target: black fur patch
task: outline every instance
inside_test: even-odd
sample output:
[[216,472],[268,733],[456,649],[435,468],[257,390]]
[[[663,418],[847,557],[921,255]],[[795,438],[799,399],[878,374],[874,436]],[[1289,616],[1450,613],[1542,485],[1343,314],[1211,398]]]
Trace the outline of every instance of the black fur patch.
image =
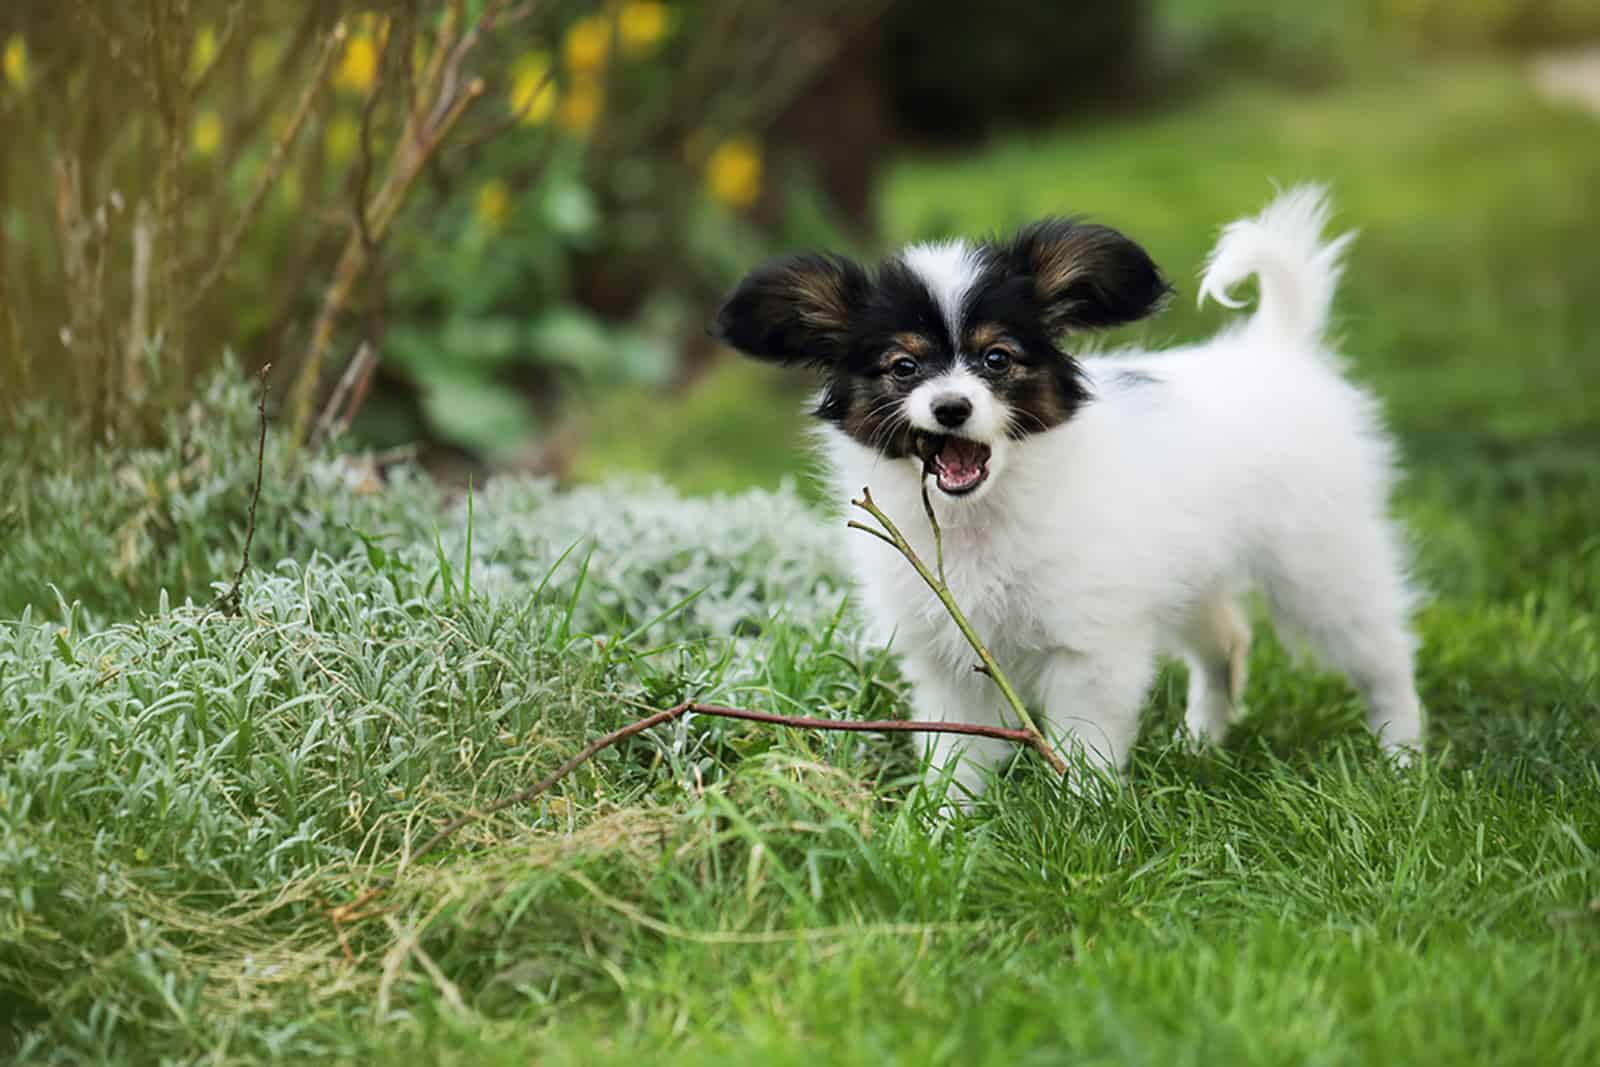
[[1170,287],[1144,249],[1114,229],[1073,219],[1048,218],[1022,228],[1005,249],[1005,264],[1010,272],[1031,277],[1044,319],[1053,330],[1105,328],[1142,319],[1160,308],[1170,294]]
[[[897,259],[889,259],[880,264],[873,283],[859,309],[847,347],[833,369],[816,410],[818,416],[832,422],[859,441],[893,459],[912,453],[911,428],[905,413],[904,401],[918,384],[949,369],[958,355],[942,311],[920,277]],[[918,373],[905,379],[894,375],[891,368],[901,353],[917,361]]]
[[773,260],[749,273],[722,307],[711,331],[717,338],[749,355],[780,362],[810,364],[822,367],[835,367],[849,344],[858,314],[873,287],[864,269],[844,257],[816,254],[803,254]]

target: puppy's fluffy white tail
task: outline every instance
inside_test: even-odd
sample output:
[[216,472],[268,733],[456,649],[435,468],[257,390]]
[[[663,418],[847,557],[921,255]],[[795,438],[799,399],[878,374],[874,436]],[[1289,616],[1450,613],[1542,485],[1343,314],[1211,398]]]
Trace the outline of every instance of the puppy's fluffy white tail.
[[1248,328],[1286,342],[1310,343],[1321,339],[1342,267],[1342,255],[1355,233],[1346,233],[1324,244],[1322,237],[1330,212],[1326,189],[1318,185],[1299,185],[1278,196],[1259,215],[1229,224],[1208,259],[1197,299],[1202,306],[1208,297],[1229,308],[1242,308],[1246,302],[1230,296],[1228,291],[1253,273],[1259,278],[1259,306]]

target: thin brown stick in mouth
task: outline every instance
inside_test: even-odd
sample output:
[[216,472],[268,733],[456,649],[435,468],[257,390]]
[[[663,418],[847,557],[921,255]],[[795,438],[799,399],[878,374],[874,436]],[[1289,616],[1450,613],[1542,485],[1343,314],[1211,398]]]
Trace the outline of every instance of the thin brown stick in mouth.
[[[941,491],[951,496],[961,496],[976,490],[988,477],[988,462],[992,453],[990,445],[954,434],[934,434],[920,431],[914,436],[913,444],[924,465],[924,477],[933,476]],[[957,470],[967,467],[967,474],[958,482],[952,482],[953,468]]]

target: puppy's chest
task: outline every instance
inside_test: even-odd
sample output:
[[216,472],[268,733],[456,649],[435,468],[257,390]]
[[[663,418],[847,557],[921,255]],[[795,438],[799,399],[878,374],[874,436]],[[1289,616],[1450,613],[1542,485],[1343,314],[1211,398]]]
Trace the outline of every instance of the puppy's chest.
[[[944,578],[952,596],[980,638],[998,654],[1002,648],[1023,651],[1048,645],[1044,615],[1046,590],[1037,572],[1038,562],[1025,553],[983,535],[968,535],[958,529],[944,533]],[[877,605],[901,636],[940,654],[942,658],[966,661],[973,654],[943,605],[907,562],[895,555],[877,560],[872,581],[878,588]],[[928,544],[914,545],[931,570],[936,568],[937,553],[930,539]]]

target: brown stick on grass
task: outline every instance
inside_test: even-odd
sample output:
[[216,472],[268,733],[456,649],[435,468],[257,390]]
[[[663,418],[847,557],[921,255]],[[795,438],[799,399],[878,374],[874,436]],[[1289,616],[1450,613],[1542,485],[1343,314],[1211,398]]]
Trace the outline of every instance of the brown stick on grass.
[[408,860],[412,864],[422,859],[462,827],[475,820],[505,809],[534,800],[600,752],[653,727],[694,714],[756,722],[789,728],[817,731],[889,733],[915,732],[964,734],[1008,741],[1041,750],[1040,739],[1026,730],[957,723],[936,723],[911,720],[840,720],[784,715],[707,703],[685,702],[668,709],[656,712],[593,741],[533,786],[502,798],[479,811],[458,816],[430,837]]
[[[865,487],[861,499],[851,502],[878,522],[880,530],[853,520],[846,525],[881,539],[901,553],[935,593],[981,660],[980,670],[994,681],[1023,724],[1021,729],[959,723],[910,720],[838,720],[782,715],[708,703],[686,702],[649,715],[594,740],[534,785],[505,796],[484,808],[459,815],[444,825],[403,861],[396,876],[437,849],[468,824],[505,809],[534,801],[599,753],[656,726],[694,714],[751,721],[788,728],[824,731],[890,733],[946,733],[1002,740],[1033,749],[1063,778],[1068,772],[1067,765],[1042,734],[999,665],[968,622],[944,580],[942,536],[925,488],[923,502],[937,545],[939,574],[934,576],[895,525],[876,505]],[[378,914],[367,909],[394,881],[386,878],[349,903],[332,908],[328,917],[342,934],[343,927]]]
[[[459,815],[440,828],[403,862],[395,877],[427,856],[469,824],[510,807],[532,802],[601,752],[654,727],[695,714],[749,721],[788,728],[821,731],[878,733],[951,733],[1001,740],[1032,748],[1053,765],[1058,758],[1038,734],[1021,729],[957,723],[940,723],[911,720],[839,720],[783,715],[708,703],[685,702],[654,713],[593,740],[540,781],[527,788],[500,798],[486,807]],[[332,908],[328,915],[337,928],[360,921],[377,914],[366,910],[394,881],[386,878],[349,903]]]

